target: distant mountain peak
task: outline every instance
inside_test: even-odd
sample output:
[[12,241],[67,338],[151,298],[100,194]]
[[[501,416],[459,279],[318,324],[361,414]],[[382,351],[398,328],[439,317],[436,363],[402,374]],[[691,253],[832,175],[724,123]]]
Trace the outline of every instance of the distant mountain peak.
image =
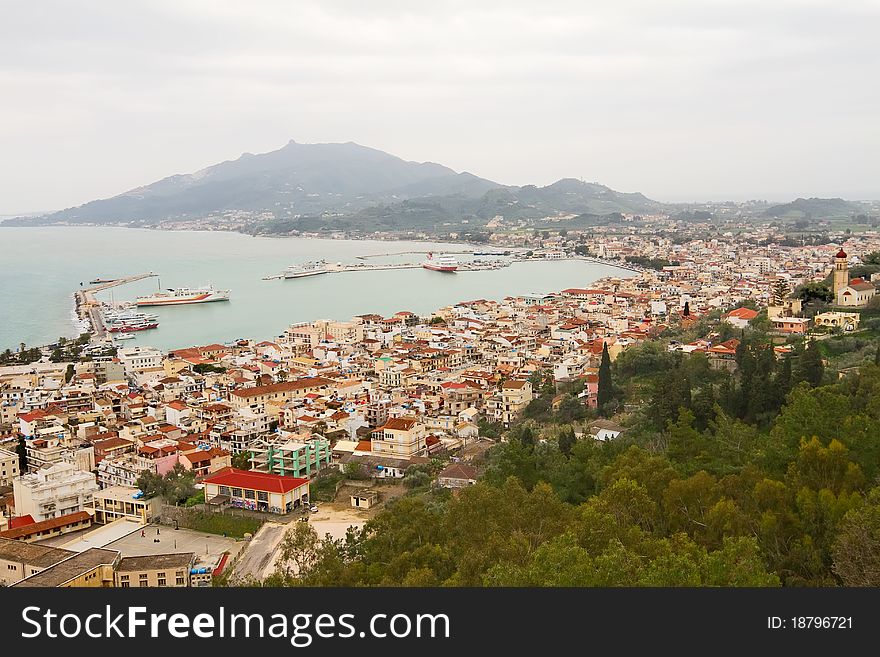
[[489,218],[514,206],[529,214],[639,212],[659,205],[639,194],[621,194],[603,186],[568,177],[545,187],[509,187],[467,172],[459,172],[435,162],[413,162],[352,141],[340,143],[300,143],[292,138],[279,149],[263,153],[242,153],[237,159],[225,161],[188,174],[176,174],[114,196],[36,218],[21,219],[26,225],[61,223],[156,224],[167,220],[196,219],[234,212],[252,213],[254,222],[264,221],[263,215],[291,221],[301,217],[346,216],[356,225],[361,214],[382,207],[401,213],[402,219],[391,221],[389,228],[405,228],[429,223],[429,216],[455,223]]

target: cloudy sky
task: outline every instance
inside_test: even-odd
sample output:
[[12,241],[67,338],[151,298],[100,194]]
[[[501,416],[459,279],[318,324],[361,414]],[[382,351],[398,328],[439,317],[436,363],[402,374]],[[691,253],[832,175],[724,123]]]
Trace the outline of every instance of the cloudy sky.
[[115,194],[174,173],[188,172],[249,152],[271,151],[288,142],[356,141],[416,161],[430,160],[508,184],[547,184],[561,177],[575,177],[665,200],[819,197],[880,198],[880,1],[738,0],[489,1],[175,0],[126,1],[36,0],[5,5],[0,27],[0,214],[56,209]]

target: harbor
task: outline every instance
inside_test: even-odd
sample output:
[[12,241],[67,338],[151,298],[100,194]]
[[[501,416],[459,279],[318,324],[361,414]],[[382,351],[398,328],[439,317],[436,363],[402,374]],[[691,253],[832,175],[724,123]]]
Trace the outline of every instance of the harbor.
[[157,276],[154,272],[149,272],[115,279],[105,279],[101,282],[87,287],[83,287],[75,293],[76,307],[76,313],[80,321],[86,322],[91,328],[92,337],[93,341],[104,341],[109,339],[109,332],[105,324],[102,309],[102,305],[94,295],[111,288]]
[[[371,240],[267,239],[226,232],[176,232],[88,227],[55,227],[51,228],[17,228],[5,230],[7,267],[0,274],[7,305],[21,308],[21,312],[8,314],[0,329],[0,346],[16,349],[22,341],[34,346],[55,343],[59,336],[72,339],[96,326],[95,343],[110,344],[110,336],[134,335],[117,344],[141,344],[170,349],[185,345],[230,340],[254,334],[272,340],[291,322],[344,314],[407,310],[418,313],[470,298],[498,299],[522,291],[551,291],[582,285],[605,276],[625,274],[617,261],[611,268],[585,260],[549,259],[537,247],[532,258],[477,256],[482,263],[502,258],[511,265],[472,273],[463,268],[456,275],[397,265],[420,263],[428,252],[449,254],[466,249],[498,252],[504,247],[480,248],[453,243]],[[118,306],[165,289],[213,281],[218,289],[232,291],[229,302],[139,308],[158,316],[159,326],[153,330],[112,334],[72,303],[74,294],[81,305],[87,290],[93,302]],[[260,279],[281,272],[291,264],[317,260],[350,265],[348,275],[320,275],[301,280],[269,283]],[[358,256],[406,251],[422,254],[360,260]],[[148,271],[161,276],[161,286],[157,286],[157,277],[121,277]],[[419,291],[395,302],[394,290]],[[457,258],[468,268],[474,257],[458,254]],[[89,285],[100,277],[114,282]],[[71,248],[81,255],[74,259],[68,257]],[[45,255],[41,260],[31,257],[35,251]]]

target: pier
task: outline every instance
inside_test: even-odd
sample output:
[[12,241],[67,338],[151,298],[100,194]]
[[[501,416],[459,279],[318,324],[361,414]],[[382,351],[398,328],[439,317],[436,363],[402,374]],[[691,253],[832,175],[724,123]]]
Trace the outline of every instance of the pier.
[[[424,254],[430,253],[426,250],[422,251],[406,251],[386,253],[376,254],[369,254],[360,256],[356,256],[356,259],[365,260],[372,258],[377,258],[403,255]],[[443,253],[448,254],[459,254],[461,255],[473,253],[473,248],[469,250],[458,250],[454,251],[444,250]]]
[[100,304],[95,297],[96,293],[110,288],[127,284],[157,275],[153,272],[149,272],[105,281],[98,284],[83,287],[75,293],[76,311],[79,318],[89,322],[93,340],[106,340],[108,336],[100,310]]
[[[309,278],[322,275],[335,273],[366,272],[393,270],[416,269],[422,268],[422,263],[375,264],[360,263],[356,264],[349,264],[335,263],[326,265],[326,270],[320,274],[313,274],[309,276],[291,278]],[[459,263],[457,271],[477,271],[499,269],[510,265],[510,262],[492,261],[488,262],[477,262]],[[283,273],[264,276],[261,280],[277,280],[285,278]],[[362,256],[362,258],[371,256]]]

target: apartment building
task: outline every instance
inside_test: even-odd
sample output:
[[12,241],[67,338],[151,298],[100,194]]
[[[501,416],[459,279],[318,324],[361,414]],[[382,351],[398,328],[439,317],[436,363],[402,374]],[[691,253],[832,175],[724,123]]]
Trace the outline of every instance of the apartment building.
[[99,488],[94,473],[80,471],[74,464],[61,462],[41,469],[33,473],[24,475],[14,480],[13,487],[16,511],[20,515],[30,515],[37,522],[81,511],[87,508]]
[[91,501],[87,504],[87,508],[94,513],[94,522],[101,524],[106,524],[122,518],[146,524],[161,513],[162,504],[160,497],[144,498],[142,493],[134,487],[114,486],[94,493]]
[[334,383],[332,380],[319,377],[307,377],[297,380],[261,386],[256,386],[234,390],[230,396],[230,403],[237,409],[262,405],[271,402],[277,402],[284,403],[314,393],[326,392]]
[[427,453],[426,434],[425,426],[414,417],[390,418],[384,425],[374,430],[371,435],[371,450],[373,454],[407,459],[416,456],[423,456]]
[[0,486],[11,486],[14,479],[18,477],[19,473],[19,456],[17,453],[0,448]]

